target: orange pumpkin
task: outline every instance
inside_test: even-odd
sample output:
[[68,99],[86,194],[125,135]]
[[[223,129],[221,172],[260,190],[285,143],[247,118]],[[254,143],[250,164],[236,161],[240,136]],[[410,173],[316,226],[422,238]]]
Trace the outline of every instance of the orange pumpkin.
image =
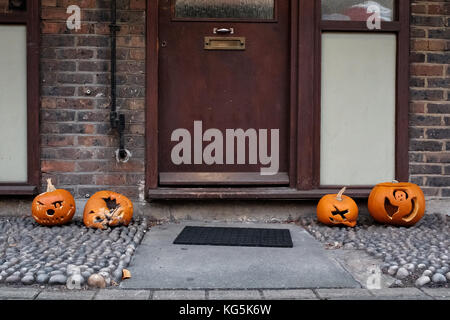
[[415,224],[424,216],[425,210],[425,197],[420,187],[412,183],[401,183],[394,181],[391,183],[382,183],[375,186],[371,192],[368,201],[368,209],[372,217],[378,222],[387,224],[403,226],[410,226]]
[[319,221],[327,225],[343,225],[351,227],[355,227],[358,216],[359,211],[357,205],[353,199],[343,194],[347,188],[343,187],[338,194],[331,194],[323,196],[320,200],[317,207],[317,216]]
[[92,196],[87,202],[84,209],[83,221],[86,226],[92,228],[105,229],[109,226],[111,227],[121,225],[128,225],[132,219],[133,213],[133,203],[126,197],[118,193],[110,191],[99,191]]
[[75,201],[71,193],[63,189],[56,189],[52,183],[51,179],[47,179],[47,191],[35,197],[32,203],[32,215],[36,222],[42,225],[50,226],[57,225],[61,225],[71,221],[76,211]]

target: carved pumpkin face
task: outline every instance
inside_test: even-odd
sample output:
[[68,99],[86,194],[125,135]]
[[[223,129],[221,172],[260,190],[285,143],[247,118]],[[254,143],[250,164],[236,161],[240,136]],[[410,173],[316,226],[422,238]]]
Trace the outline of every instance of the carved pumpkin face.
[[369,197],[368,208],[371,215],[376,221],[383,223],[395,225],[408,226],[414,225],[416,223],[423,217],[425,210],[425,199],[422,191],[416,184],[410,183],[399,183],[395,181],[391,183],[381,183],[374,187]]
[[320,199],[317,208],[317,216],[319,221],[327,225],[343,225],[351,227],[355,227],[358,216],[359,211],[357,205],[353,199],[347,196],[343,195],[346,188],[344,188],[337,194],[332,194],[326,195]]
[[56,189],[52,184],[50,179],[47,179],[47,191],[35,197],[32,203],[32,215],[36,222],[42,225],[51,226],[64,224],[72,220],[76,210],[75,201],[72,195],[67,190],[61,189]]
[[86,226],[92,228],[105,229],[109,226],[111,227],[121,225],[128,225],[132,219],[133,213],[133,204],[128,198],[121,194],[110,191],[100,191],[96,193],[88,200],[84,209],[83,221]]

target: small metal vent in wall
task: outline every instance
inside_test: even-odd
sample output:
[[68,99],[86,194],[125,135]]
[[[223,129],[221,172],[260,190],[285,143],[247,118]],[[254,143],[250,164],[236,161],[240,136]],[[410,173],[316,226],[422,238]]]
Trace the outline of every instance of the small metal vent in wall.
[[9,0],[9,9],[12,10],[21,11],[25,11],[26,9],[26,0]]

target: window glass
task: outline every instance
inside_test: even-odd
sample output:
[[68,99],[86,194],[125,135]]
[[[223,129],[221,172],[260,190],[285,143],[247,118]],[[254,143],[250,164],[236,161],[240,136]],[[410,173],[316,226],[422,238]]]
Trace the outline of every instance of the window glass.
[[251,19],[266,20],[274,19],[274,0],[175,0],[175,18],[208,18],[212,19],[216,18],[221,19]]
[[372,185],[385,181],[392,181],[395,176],[395,118],[396,96],[396,34],[341,33],[323,33],[322,38],[322,82],[321,131],[321,185]]
[[26,11],[27,7],[27,1],[25,0],[0,0],[0,13],[8,13]]
[[381,21],[393,21],[394,15],[394,0],[363,1],[359,0],[322,0],[322,20],[329,20],[352,21],[367,21],[376,11],[370,10],[375,7],[379,8]]
[[0,45],[0,117],[1,121],[0,130],[0,183],[9,182],[27,182],[27,87],[26,76],[27,72],[26,47],[26,26],[16,25],[0,25],[0,43],[8,45]]

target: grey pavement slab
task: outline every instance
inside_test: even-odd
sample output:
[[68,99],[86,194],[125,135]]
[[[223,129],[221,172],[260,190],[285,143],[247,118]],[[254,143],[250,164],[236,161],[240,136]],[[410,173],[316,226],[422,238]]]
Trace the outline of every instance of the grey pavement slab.
[[95,296],[95,300],[149,300],[151,295],[151,290],[131,290],[109,289],[103,289],[98,291],[98,292]]
[[327,250],[328,255],[340,263],[346,270],[350,272],[355,279],[360,283],[363,288],[367,288],[371,281],[369,281],[373,278],[374,272],[378,272],[379,278],[378,284],[380,288],[389,288],[394,283],[396,279],[388,275],[383,273],[379,267],[382,261],[378,258],[371,256],[362,250],[351,250],[339,249],[337,250]]
[[95,291],[85,291],[75,290],[73,291],[44,291],[40,292],[36,299],[37,300],[90,300],[94,299]]
[[157,290],[159,291],[154,291],[152,299],[155,300],[205,300],[206,298],[206,294],[205,290]]
[[411,288],[394,288],[384,289],[370,290],[372,294],[376,296],[377,297],[384,299],[405,299],[410,297],[415,298],[419,297],[420,298],[426,298],[427,296],[421,291],[417,288]]
[[422,288],[422,291],[426,293],[428,295],[437,298],[445,298],[450,299],[450,288]]
[[259,291],[255,290],[212,290],[208,292],[208,298],[211,300],[260,300],[263,298],[262,297]]
[[[132,278],[121,282],[121,288],[136,289],[288,289],[313,288],[357,288],[361,285],[337,262],[328,256],[321,244],[317,241],[302,227],[292,224],[214,223],[202,223],[187,222],[178,224],[173,223],[153,227],[146,234],[141,244],[138,248],[128,268],[131,272]],[[285,228],[290,230],[294,246],[293,248],[272,248],[186,245],[174,245],[173,241],[186,225],[209,226],[271,228]]]
[[286,290],[282,289],[280,290],[264,290],[263,293],[264,299],[273,300],[316,300],[318,299],[312,290],[308,289],[294,289]]
[[38,295],[39,291],[38,289],[24,288],[2,288],[4,287],[0,288],[0,300],[29,300],[33,299]]
[[318,295],[321,299],[357,299],[361,300],[372,299],[375,297],[366,289],[356,289],[350,288],[348,289],[317,289],[316,291]]

